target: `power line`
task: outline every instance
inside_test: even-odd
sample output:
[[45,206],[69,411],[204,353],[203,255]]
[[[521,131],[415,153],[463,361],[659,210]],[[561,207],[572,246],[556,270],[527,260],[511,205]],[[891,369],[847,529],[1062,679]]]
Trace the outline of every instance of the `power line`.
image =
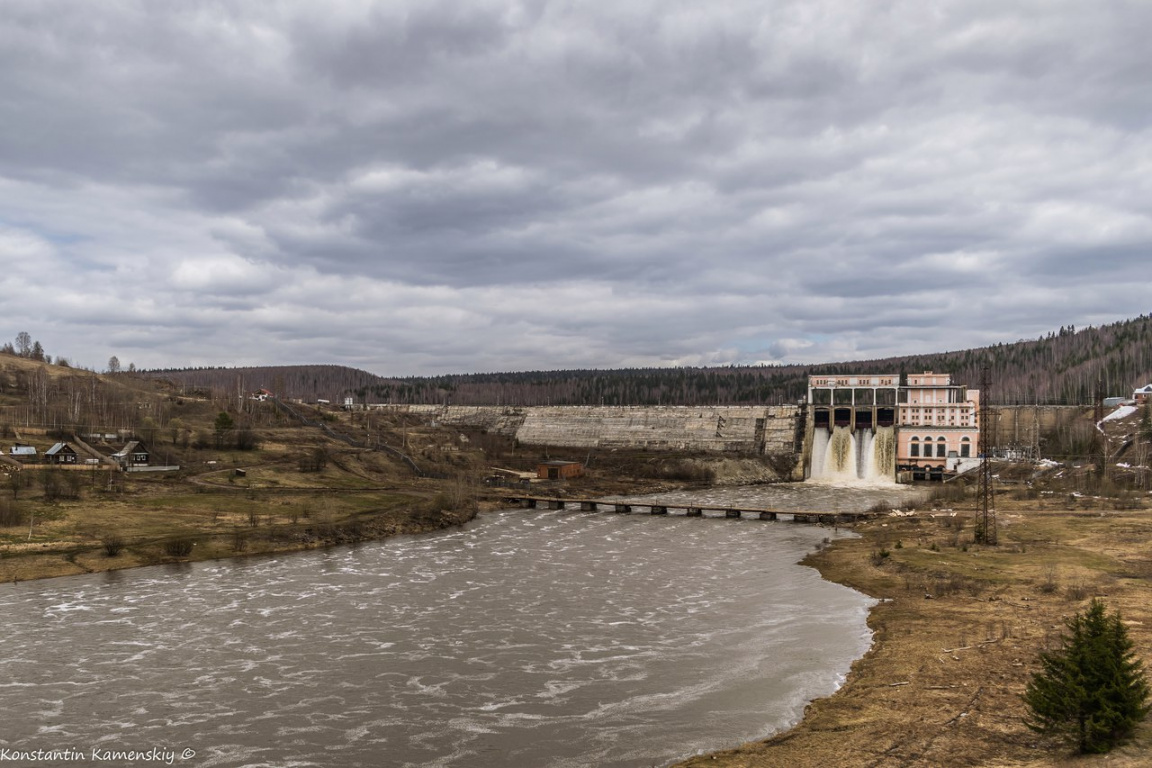
[[980,467],[978,492],[980,503],[976,524],[976,542],[993,546],[998,543],[991,463],[992,446],[991,441],[991,409],[989,405],[990,380],[989,367],[983,366],[981,376],[981,397],[979,421],[979,452],[981,460]]

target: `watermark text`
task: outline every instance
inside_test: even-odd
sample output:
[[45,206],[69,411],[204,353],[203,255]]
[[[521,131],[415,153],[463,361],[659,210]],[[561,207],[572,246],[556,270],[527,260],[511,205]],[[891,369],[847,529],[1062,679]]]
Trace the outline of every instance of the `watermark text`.
[[132,749],[95,747],[88,749],[17,749],[0,747],[0,762],[21,762],[25,763],[48,762],[82,762],[115,764],[138,763],[173,765],[180,761],[187,761],[193,759],[196,753],[191,749],[152,748],[146,749]]

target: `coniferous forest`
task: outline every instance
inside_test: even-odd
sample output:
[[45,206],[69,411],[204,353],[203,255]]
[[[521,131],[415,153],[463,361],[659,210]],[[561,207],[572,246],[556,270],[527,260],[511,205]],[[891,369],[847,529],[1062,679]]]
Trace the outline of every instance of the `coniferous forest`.
[[1040,338],[973,349],[881,359],[809,365],[649,368],[480,373],[423,377],[390,378],[339,365],[306,365],[235,368],[197,368],[142,371],[143,375],[169,379],[183,388],[219,391],[252,391],[263,387],[285,398],[342,400],[351,396],[358,402],[413,404],[501,405],[728,405],[793,403],[805,396],[809,374],[951,372],[954,382],[978,388],[983,367],[988,367],[992,401],[996,404],[1074,405],[1091,403],[1099,396],[1130,396],[1134,388],[1152,382],[1152,314],[1129,320],[1088,328],[1063,327]]

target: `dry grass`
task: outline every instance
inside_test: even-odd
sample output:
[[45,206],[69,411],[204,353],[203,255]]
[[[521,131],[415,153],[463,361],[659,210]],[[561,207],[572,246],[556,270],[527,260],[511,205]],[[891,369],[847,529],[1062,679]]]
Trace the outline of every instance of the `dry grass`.
[[[183,559],[204,560],[237,554],[301,549],[317,545],[315,530],[320,527],[346,526],[367,520],[386,519],[402,529],[404,516],[421,505],[428,492],[421,489],[348,492],[344,489],[251,488],[240,486],[215,488],[192,482],[143,482],[131,484],[126,494],[87,490],[81,500],[50,503],[40,499],[21,500],[22,509],[35,517],[29,538],[29,524],[0,528],[0,581],[26,580],[131,567]],[[122,541],[116,556],[108,556],[105,544],[112,537]],[[244,533],[245,546],[239,550],[235,545],[238,530]],[[187,540],[195,543],[190,553],[174,543]]]
[[[1035,665],[1036,653],[1059,636],[1064,618],[1081,609],[1088,598],[1103,595],[1109,606],[1120,610],[1144,659],[1152,656],[1152,511],[1040,511],[1019,505],[1001,512],[1000,546],[994,548],[971,545],[971,512],[958,515],[968,528],[938,519],[881,519],[860,527],[861,539],[842,540],[810,558],[825,576],[883,599],[869,617],[876,641],[871,651],[854,666],[848,684],[833,696],[813,703],[801,725],[768,741],[686,761],[683,765],[846,768],[901,766],[1108,766],[1134,768],[1147,765],[1152,729],[1144,726],[1133,743],[1107,756],[1077,757],[1025,729],[1020,695]],[[873,553],[883,548],[889,555],[873,565]]]

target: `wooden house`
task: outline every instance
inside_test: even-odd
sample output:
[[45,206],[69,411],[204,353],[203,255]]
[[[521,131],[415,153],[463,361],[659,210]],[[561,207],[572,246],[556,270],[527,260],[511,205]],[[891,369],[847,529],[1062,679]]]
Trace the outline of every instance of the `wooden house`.
[[125,468],[133,466],[147,466],[150,461],[150,454],[141,441],[130,441],[119,451],[111,456],[121,467]]
[[66,442],[57,442],[45,452],[44,458],[47,463],[54,464],[78,464],[78,456],[75,450]]

